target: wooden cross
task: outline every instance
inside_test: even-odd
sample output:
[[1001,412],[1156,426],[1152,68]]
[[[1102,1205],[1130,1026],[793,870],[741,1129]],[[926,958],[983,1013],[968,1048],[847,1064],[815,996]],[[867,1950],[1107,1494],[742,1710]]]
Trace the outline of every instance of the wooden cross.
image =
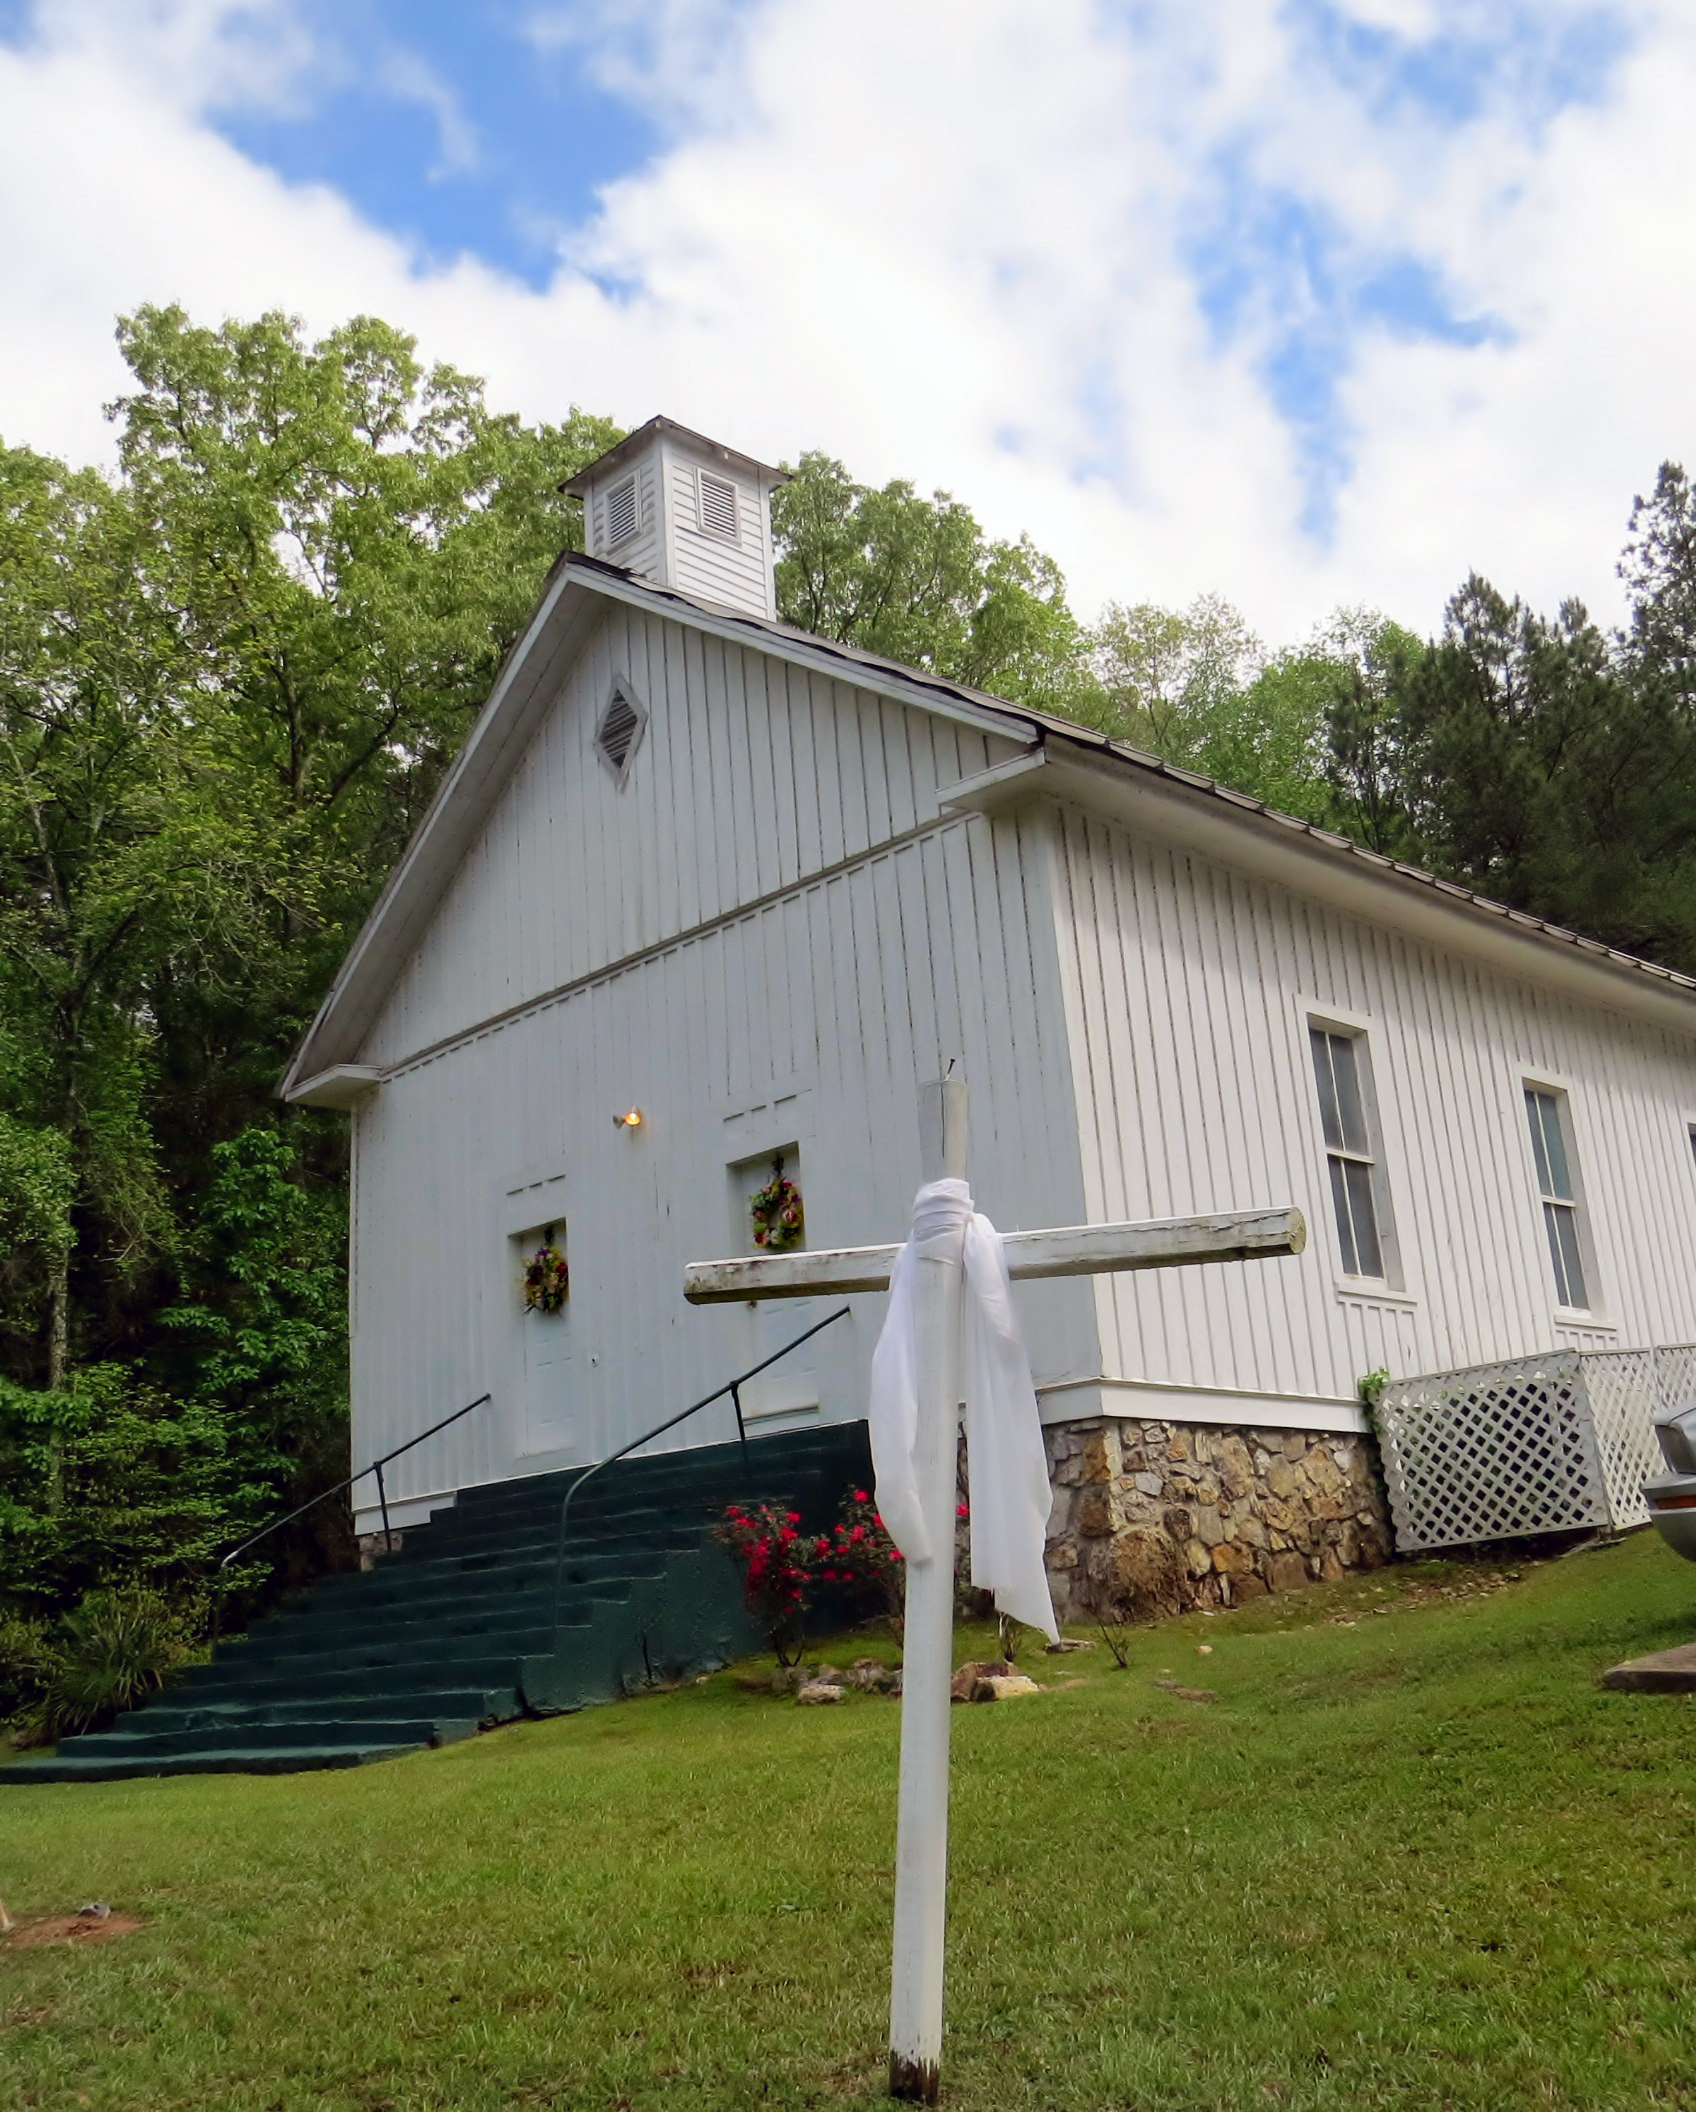
[[[919,1425],[914,1465],[927,1533],[936,1558],[907,1565],[890,2043],[889,2095],[934,2104],[940,2084],[954,1582],[956,1439],[962,1275],[958,1248],[952,1257],[920,1257],[917,1299]],[[1061,1228],[1006,1236],[1005,1253],[1011,1277],[1026,1280],[1299,1254],[1307,1236],[1301,1212],[1285,1208],[1158,1221]],[[887,1289],[899,1245],[693,1263],[685,1269],[685,1298],[696,1304]],[[953,1075],[921,1090],[923,1180],[966,1177],[966,1091],[963,1077]]]

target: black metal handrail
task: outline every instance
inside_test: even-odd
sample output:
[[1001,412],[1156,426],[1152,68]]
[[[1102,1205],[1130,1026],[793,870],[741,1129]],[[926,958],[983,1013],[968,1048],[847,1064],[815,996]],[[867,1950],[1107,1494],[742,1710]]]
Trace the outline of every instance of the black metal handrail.
[[392,1550],[393,1543],[383,1470],[386,1465],[490,1401],[493,1394],[486,1392],[471,1402],[297,1507],[286,1515],[271,1522],[239,1544],[221,1558],[217,1569],[220,1576],[241,1555],[270,1535],[330,1498],[348,1489],[369,1474],[376,1474],[386,1551]]
[[676,1414],[633,1439],[612,1454],[579,1472],[566,1491],[562,1502],[557,1540],[553,1599],[555,1636],[557,1645],[569,1515],[574,1496],[591,1478],[669,1430],[728,1395],[733,1405],[744,1466],[748,1465],[748,1443],[741,1401],[741,1387],[827,1327],[849,1315],[851,1308],[845,1304],[800,1334],[772,1354]]

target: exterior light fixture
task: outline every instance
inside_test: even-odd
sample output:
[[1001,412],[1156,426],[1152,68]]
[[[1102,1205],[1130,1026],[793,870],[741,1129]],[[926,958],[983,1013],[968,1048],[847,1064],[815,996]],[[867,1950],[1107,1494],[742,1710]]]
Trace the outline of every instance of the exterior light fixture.
[[635,1130],[643,1126],[644,1118],[640,1109],[633,1107],[614,1117],[615,1126],[625,1130]]

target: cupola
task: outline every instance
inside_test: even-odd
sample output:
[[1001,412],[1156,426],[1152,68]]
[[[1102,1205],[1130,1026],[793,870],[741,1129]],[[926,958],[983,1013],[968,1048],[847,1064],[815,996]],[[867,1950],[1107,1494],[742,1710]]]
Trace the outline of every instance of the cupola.
[[573,477],[562,489],[583,500],[586,553],[649,581],[748,614],[770,619],[776,614],[770,496],[787,475],[658,415]]

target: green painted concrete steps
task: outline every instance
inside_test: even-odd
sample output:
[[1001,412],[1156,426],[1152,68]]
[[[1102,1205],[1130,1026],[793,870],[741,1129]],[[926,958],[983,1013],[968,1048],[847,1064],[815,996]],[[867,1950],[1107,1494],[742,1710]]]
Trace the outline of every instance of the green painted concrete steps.
[[866,1426],[861,1422],[761,1437],[748,1446],[716,1446],[620,1462],[594,1477],[574,1500],[555,1622],[559,1507],[575,1472],[529,1477],[461,1492],[456,1502],[398,1536],[401,1543],[372,1570],[323,1578],[110,1729],[66,1739],[54,1754],[0,1764],[0,1786],[207,1772],[287,1772],[358,1765],[453,1742],[514,1717],[579,1708],[646,1684],[689,1676],[757,1646],[728,1558],[710,1537],[727,1501],[783,1501],[815,1528],[832,1520],[845,1489],[870,1477]]

